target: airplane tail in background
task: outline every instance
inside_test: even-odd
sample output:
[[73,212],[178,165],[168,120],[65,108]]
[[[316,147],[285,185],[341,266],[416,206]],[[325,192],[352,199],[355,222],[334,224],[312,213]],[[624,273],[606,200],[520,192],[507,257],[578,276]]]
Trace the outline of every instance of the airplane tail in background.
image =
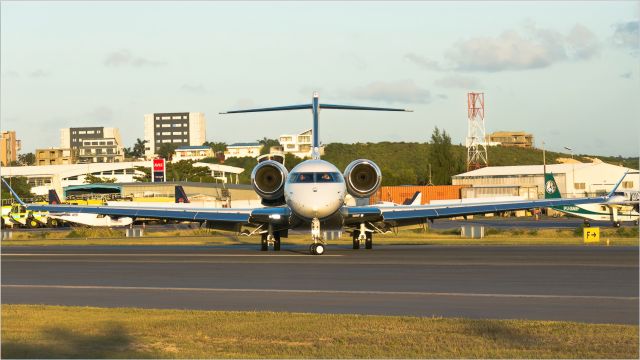
[[60,198],[55,190],[56,189],[50,189],[48,192],[48,202],[51,206],[52,204],[54,205],[61,204]]
[[190,201],[187,196],[182,186],[178,184],[175,188],[175,203],[190,203]]
[[411,199],[407,199],[403,204],[404,205],[410,205],[417,206],[421,205],[422,195],[422,193],[418,191],[417,190]]
[[554,177],[552,173],[545,173],[545,188],[544,186],[545,194],[545,199],[554,199],[561,198],[561,194],[558,187]]

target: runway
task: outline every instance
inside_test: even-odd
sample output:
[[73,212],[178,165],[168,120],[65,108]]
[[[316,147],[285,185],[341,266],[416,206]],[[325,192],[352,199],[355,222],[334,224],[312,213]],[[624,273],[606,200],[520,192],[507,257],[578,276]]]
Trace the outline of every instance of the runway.
[[312,312],[512,319],[565,320],[585,322],[638,324],[638,247],[517,246],[378,246],[372,250],[354,250],[330,245],[325,256],[309,256],[305,247],[283,246],[283,251],[263,253],[245,246],[205,247],[20,247],[2,248],[2,303],[19,303],[127,307]]

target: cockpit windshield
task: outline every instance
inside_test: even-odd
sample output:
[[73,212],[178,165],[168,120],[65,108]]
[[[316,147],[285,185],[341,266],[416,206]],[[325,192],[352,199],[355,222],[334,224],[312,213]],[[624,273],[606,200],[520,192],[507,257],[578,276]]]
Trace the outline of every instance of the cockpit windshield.
[[289,179],[289,183],[336,183],[344,181],[342,175],[338,172],[301,172],[299,173],[294,173],[290,174]]

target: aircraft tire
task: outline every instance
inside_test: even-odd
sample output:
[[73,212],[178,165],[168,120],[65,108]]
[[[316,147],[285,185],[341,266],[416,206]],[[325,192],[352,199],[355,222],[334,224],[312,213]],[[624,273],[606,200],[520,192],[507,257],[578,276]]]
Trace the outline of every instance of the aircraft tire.
[[619,228],[621,225],[621,223],[619,222],[615,222],[613,223],[614,227]]
[[274,235],[275,240],[274,241],[274,251],[280,251],[281,249],[281,243],[280,236],[279,232],[275,232]]
[[268,251],[268,247],[267,236],[266,234],[263,234],[261,238],[261,251]]
[[310,246],[310,253],[313,255],[322,255],[325,251],[324,245],[319,243],[315,243]]
[[356,250],[360,248],[359,235],[359,231],[354,231],[352,235],[353,249]]
[[366,234],[365,245],[365,249],[372,249],[373,236],[371,232],[367,232]]

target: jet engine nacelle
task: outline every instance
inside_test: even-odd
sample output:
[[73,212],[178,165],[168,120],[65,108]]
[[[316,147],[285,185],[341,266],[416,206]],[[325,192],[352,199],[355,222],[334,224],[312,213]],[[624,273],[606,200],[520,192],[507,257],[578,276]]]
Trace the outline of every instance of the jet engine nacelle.
[[344,176],[348,193],[354,197],[361,198],[368,197],[376,193],[381,184],[382,176],[379,167],[372,161],[364,159],[358,159],[350,163],[345,169]]
[[287,169],[281,164],[272,160],[268,160],[260,163],[253,169],[251,176],[251,181],[253,188],[260,197],[264,200],[270,201],[282,199],[284,198],[284,186],[288,173]]

